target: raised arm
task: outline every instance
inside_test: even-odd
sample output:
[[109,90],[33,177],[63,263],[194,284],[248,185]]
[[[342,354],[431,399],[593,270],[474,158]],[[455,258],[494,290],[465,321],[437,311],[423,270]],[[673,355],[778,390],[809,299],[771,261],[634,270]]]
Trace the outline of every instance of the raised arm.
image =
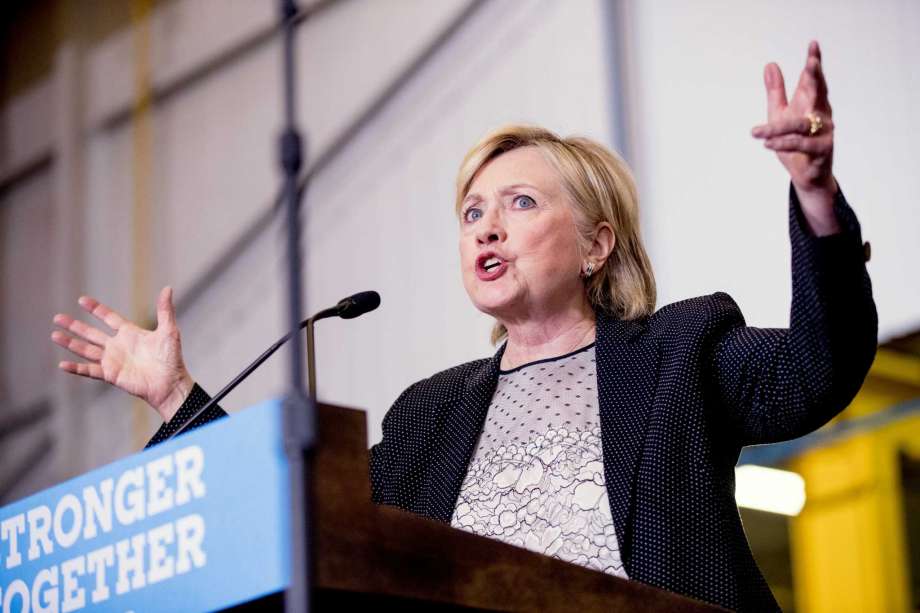
[[741,318],[727,323],[713,350],[714,381],[724,410],[741,444],[763,443],[797,437],[817,428],[843,409],[857,392],[871,364],[877,346],[877,315],[872,295],[859,223],[843,196],[832,173],[833,127],[818,45],[813,41],[796,91],[788,104],[781,72],[774,63],[765,68],[769,123],[754,128],[752,133],[776,153],[790,175],[790,237],[792,245],[792,303],[789,329],[764,329],[745,327]]
[[790,235],[792,243],[792,303],[789,329],[769,329],[746,327],[736,306],[730,303],[721,311],[729,314],[721,324],[722,332],[713,349],[713,378],[724,414],[734,433],[733,438],[743,445],[773,442],[803,435],[822,425],[844,408],[858,391],[875,355],[877,340],[877,316],[867,272],[859,225],[854,214],[840,193],[835,197],[834,208],[842,230],[836,234],[824,237],[813,236],[806,223],[794,189],[790,193]]

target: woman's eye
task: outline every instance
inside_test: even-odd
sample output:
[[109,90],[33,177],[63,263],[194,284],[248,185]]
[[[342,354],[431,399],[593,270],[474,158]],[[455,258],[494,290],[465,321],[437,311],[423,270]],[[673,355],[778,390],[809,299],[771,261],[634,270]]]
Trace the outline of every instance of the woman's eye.
[[529,196],[525,195],[521,195],[516,197],[514,201],[518,208],[527,209],[532,208],[536,206],[536,202]]
[[465,211],[464,216],[464,221],[468,222],[468,223],[476,221],[482,217],[482,212],[479,208],[471,207]]

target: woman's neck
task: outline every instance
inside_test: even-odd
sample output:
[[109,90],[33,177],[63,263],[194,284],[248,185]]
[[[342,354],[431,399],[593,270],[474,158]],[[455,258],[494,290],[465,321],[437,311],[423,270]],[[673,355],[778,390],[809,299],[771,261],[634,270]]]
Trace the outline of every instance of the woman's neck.
[[595,316],[591,306],[584,307],[537,320],[504,323],[508,332],[508,341],[501,360],[501,368],[506,371],[534,361],[566,354],[589,344],[595,340]]

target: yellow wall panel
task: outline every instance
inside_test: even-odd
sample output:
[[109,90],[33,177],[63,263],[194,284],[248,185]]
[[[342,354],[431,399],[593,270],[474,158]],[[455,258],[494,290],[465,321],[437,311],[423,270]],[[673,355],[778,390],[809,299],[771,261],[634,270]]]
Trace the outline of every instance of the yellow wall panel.
[[806,482],[807,502],[801,514],[789,523],[797,608],[802,611],[815,612],[864,611],[893,612],[910,610],[906,542],[900,475],[899,452],[920,447],[920,417],[908,417],[874,430],[857,434],[807,452],[791,462],[790,468],[802,475]]

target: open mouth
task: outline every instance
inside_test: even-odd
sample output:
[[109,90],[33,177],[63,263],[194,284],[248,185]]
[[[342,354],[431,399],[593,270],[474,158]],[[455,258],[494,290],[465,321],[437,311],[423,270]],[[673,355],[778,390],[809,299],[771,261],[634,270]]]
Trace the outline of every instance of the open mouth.
[[476,263],[476,273],[480,279],[488,281],[494,280],[501,276],[507,268],[508,262],[500,257],[491,252],[485,252],[478,257]]

